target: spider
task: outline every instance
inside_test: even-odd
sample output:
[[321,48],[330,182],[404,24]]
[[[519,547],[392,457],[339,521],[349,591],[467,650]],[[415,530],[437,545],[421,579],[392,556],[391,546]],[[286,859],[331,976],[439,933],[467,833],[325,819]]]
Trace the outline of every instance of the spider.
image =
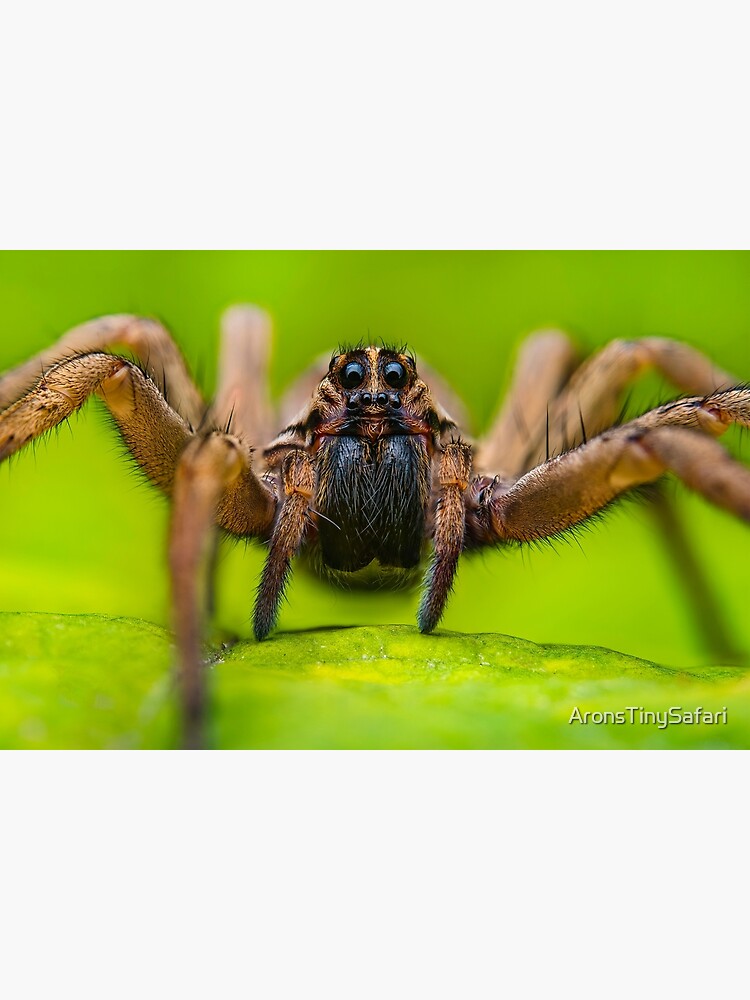
[[[420,631],[431,632],[441,619],[462,551],[553,538],[591,518],[622,494],[673,473],[712,502],[750,521],[750,472],[713,440],[733,423],[750,427],[750,390],[688,345],[662,338],[614,341],[581,363],[571,338],[555,329],[534,333],[523,342],[507,396],[488,434],[475,443],[462,434],[463,409],[444,381],[400,348],[365,346],[342,349],[294,385],[275,414],[266,388],[272,328],[266,312],[251,306],[235,306],[224,314],[218,391],[210,406],[203,400],[172,337],[160,322],[130,315],[107,316],[72,329],[48,350],[0,377],[0,462],[64,420],[94,394],[104,401],[126,446],[144,473],[172,502],[168,550],[174,624],[179,656],[185,746],[200,746],[205,706],[200,623],[208,592],[210,555],[217,527],[233,536],[257,538],[268,548],[254,606],[254,635],[263,640],[275,625],[294,556],[305,553],[313,569],[335,582],[402,584],[415,578],[427,561],[418,619]],[[658,371],[689,397],[664,404],[626,423],[616,425],[625,387],[649,367]],[[124,347],[136,361],[112,353]],[[272,439],[275,418],[284,429]]]

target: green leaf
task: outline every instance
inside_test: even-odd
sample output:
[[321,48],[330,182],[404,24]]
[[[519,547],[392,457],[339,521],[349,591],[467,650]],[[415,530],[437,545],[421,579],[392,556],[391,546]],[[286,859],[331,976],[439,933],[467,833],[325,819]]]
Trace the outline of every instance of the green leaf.
[[167,747],[174,742],[176,730],[170,670],[172,659],[171,639],[165,630],[141,620],[91,615],[64,615],[29,613],[0,613],[0,746],[4,748],[104,748]]
[[[509,748],[750,747],[750,670],[736,667],[669,668],[597,647],[539,645],[502,635],[441,632],[427,637],[408,626],[383,626],[280,633],[262,644],[244,640],[214,656],[209,671],[212,701],[211,742],[217,747],[318,748]],[[177,729],[172,684],[173,649],[168,632],[141,620],[95,616],[0,613],[0,744],[4,747],[168,747],[175,744]],[[661,713],[678,706],[685,711],[720,711],[727,706],[727,723],[659,726],[640,722],[638,711],[632,724],[569,722],[573,712],[621,712],[630,707]]]

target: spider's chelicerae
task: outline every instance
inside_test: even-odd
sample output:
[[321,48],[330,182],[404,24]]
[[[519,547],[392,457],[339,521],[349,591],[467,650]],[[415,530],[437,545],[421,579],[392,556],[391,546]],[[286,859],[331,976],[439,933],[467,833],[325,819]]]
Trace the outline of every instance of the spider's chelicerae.
[[[125,315],[106,317],[73,329],[49,349],[0,378],[0,461],[70,416],[92,393],[104,400],[126,445],[150,481],[172,498],[169,560],[187,743],[198,743],[204,704],[200,640],[202,609],[207,588],[207,557],[216,526],[235,536],[254,537],[267,544],[268,554],[255,601],[254,630],[260,640],[273,629],[294,555],[305,549],[314,568],[335,581],[400,582],[414,574],[431,548],[417,620],[422,631],[432,631],[441,618],[462,551],[553,537],[585,521],[623,492],[656,480],[669,470],[713,502],[750,521],[750,471],[730,457],[714,439],[734,423],[750,427],[750,390],[688,345],[660,338],[613,342],[581,364],[570,339],[559,331],[538,332],[524,341],[507,398],[487,435],[475,444],[461,434],[461,407],[441,380],[401,350],[369,346],[340,351],[323,370],[301,377],[275,413],[266,388],[271,326],[264,311],[236,306],[224,315],[219,385],[215,401],[207,407],[168,331],[156,321]],[[688,397],[663,405],[627,423],[614,427],[625,386],[647,368],[655,368]],[[109,351],[124,346],[138,364]]]

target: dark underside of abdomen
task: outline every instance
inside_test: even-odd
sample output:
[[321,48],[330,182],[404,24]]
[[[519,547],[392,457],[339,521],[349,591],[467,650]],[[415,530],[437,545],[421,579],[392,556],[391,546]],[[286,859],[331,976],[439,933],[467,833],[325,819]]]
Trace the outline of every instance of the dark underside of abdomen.
[[372,441],[358,437],[328,437],[321,442],[317,456],[317,484],[312,506],[321,516],[317,518],[321,562],[332,569],[354,573],[376,560],[384,567],[415,567],[421,559],[425,533],[425,515],[429,494],[430,463],[424,438],[414,435],[392,435]]

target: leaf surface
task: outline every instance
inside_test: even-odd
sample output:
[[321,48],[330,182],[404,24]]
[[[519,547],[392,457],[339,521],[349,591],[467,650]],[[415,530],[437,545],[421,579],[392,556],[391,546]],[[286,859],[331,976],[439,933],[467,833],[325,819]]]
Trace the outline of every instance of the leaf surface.
[[[212,699],[211,743],[222,748],[741,748],[750,747],[750,672],[746,668],[711,666],[680,670],[595,647],[540,645],[498,634],[439,633],[425,637],[409,626],[364,627],[281,633],[263,643],[244,641],[223,649],[208,666]],[[0,613],[0,745],[4,747],[174,747],[177,733],[172,674],[173,648],[168,631],[139,620],[99,616]],[[727,724],[684,723],[661,728],[653,721],[642,723],[639,709],[660,713],[674,707],[693,712],[697,706],[715,713],[727,708]],[[625,712],[626,722],[569,721],[577,712]],[[627,708],[636,710],[631,724]]]

